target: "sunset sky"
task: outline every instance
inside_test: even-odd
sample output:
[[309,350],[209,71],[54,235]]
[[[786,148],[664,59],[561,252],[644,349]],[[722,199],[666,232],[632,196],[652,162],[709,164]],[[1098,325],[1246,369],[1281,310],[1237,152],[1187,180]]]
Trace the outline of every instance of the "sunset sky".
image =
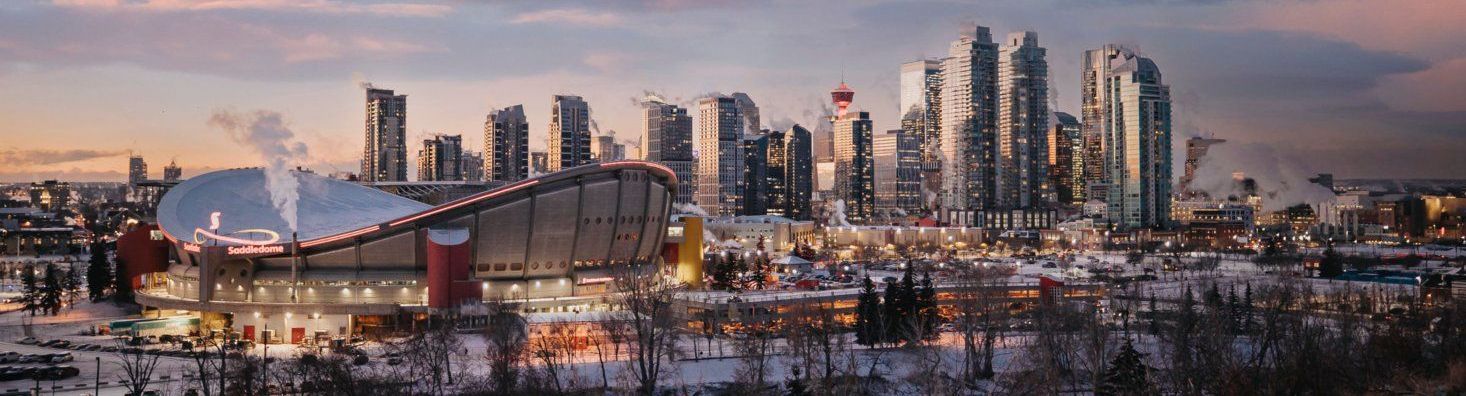
[[417,143],[430,133],[463,134],[466,146],[481,150],[483,117],[492,108],[523,104],[530,119],[532,149],[543,149],[552,94],[584,95],[602,131],[615,130],[620,140],[635,140],[642,126],[635,102],[648,90],[685,103],[712,92],[748,92],[760,107],[766,128],[816,123],[841,75],[856,92],[855,107],[871,112],[878,130],[897,128],[897,71],[902,61],[943,56],[964,20],[991,27],[998,39],[1012,31],[1034,30],[1047,50],[1059,111],[1078,114],[1079,57],[1083,50],[1111,42],[1132,45],[1157,62],[1175,98],[1176,141],[1201,133],[1244,143],[1265,145],[1339,177],[1466,178],[1466,1],[1001,1],[945,2],[891,1],[464,1],[440,3],[364,3],[329,0],[157,1],[0,1],[0,181],[123,181],[129,150],[146,156],[156,179],[170,159],[184,167],[186,176],[211,169],[261,165],[208,120],[217,112],[277,111],[309,150],[308,166],[320,171],[356,170],[363,143],[363,81],[408,95],[408,138]]

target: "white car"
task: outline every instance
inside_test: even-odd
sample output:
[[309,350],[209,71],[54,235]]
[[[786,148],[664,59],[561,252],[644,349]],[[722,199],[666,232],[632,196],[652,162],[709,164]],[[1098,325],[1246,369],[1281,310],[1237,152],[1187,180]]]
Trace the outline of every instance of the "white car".
[[50,363],[62,363],[74,361],[74,356],[70,353],[60,353],[51,356]]

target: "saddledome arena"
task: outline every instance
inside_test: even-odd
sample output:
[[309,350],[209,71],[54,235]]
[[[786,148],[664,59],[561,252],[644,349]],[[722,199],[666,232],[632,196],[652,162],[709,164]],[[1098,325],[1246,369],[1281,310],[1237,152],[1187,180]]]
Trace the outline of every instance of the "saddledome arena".
[[527,311],[597,310],[608,308],[614,277],[632,274],[662,276],[660,256],[676,181],[670,169],[649,162],[627,161],[582,166],[518,182],[435,207],[361,185],[303,173],[293,173],[300,184],[295,232],[275,208],[262,169],[238,169],[213,172],[181,182],[163,197],[158,208],[158,225],[171,250],[166,270],[143,274],[137,302],[143,306],[199,314],[206,329],[232,328],[250,339],[267,328],[290,334],[290,342],[403,328],[434,315],[475,316],[489,300],[510,302]]

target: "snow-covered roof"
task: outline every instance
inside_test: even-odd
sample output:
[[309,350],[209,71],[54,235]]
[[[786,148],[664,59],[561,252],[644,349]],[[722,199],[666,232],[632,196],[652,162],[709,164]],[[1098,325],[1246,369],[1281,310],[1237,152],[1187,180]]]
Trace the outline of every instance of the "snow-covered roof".
[[[209,230],[212,212],[219,212],[220,234],[227,235],[244,230],[259,229],[273,231],[284,242],[290,239],[291,229],[272,203],[270,192],[265,188],[265,172],[258,168],[217,171],[191,178],[175,186],[161,199],[158,209],[158,222],[169,235],[183,241],[193,241],[196,229]],[[309,173],[293,172],[299,181],[298,216],[298,239],[302,241],[337,234],[388,221],[427,210],[432,206],[386,192],[344,181],[336,180]],[[257,240],[264,237],[256,233],[239,236],[244,239]]]
[[773,260],[772,262],[773,264],[782,265],[796,265],[813,264],[809,261],[794,255],[789,255]]

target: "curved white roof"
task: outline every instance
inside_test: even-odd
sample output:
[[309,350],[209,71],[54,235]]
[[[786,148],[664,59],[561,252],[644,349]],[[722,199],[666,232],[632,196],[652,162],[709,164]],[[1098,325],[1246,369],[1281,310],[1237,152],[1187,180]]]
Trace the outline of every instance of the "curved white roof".
[[[180,241],[193,242],[196,229],[209,230],[212,212],[220,212],[220,234],[251,240],[261,240],[269,237],[264,233],[240,233],[241,230],[262,229],[277,233],[281,242],[289,242],[291,231],[287,223],[272,204],[269,192],[265,187],[264,170],[257,168],[217,171],[191,178],[172,188],[162,199],[158,207],[158,221],[163,230]],[[354,183],[325,178],[311,173],[294,172],[300,182],[298,205],[298,239],[302,241],[331,235],[385,222],[429,209],[429,205]]]

